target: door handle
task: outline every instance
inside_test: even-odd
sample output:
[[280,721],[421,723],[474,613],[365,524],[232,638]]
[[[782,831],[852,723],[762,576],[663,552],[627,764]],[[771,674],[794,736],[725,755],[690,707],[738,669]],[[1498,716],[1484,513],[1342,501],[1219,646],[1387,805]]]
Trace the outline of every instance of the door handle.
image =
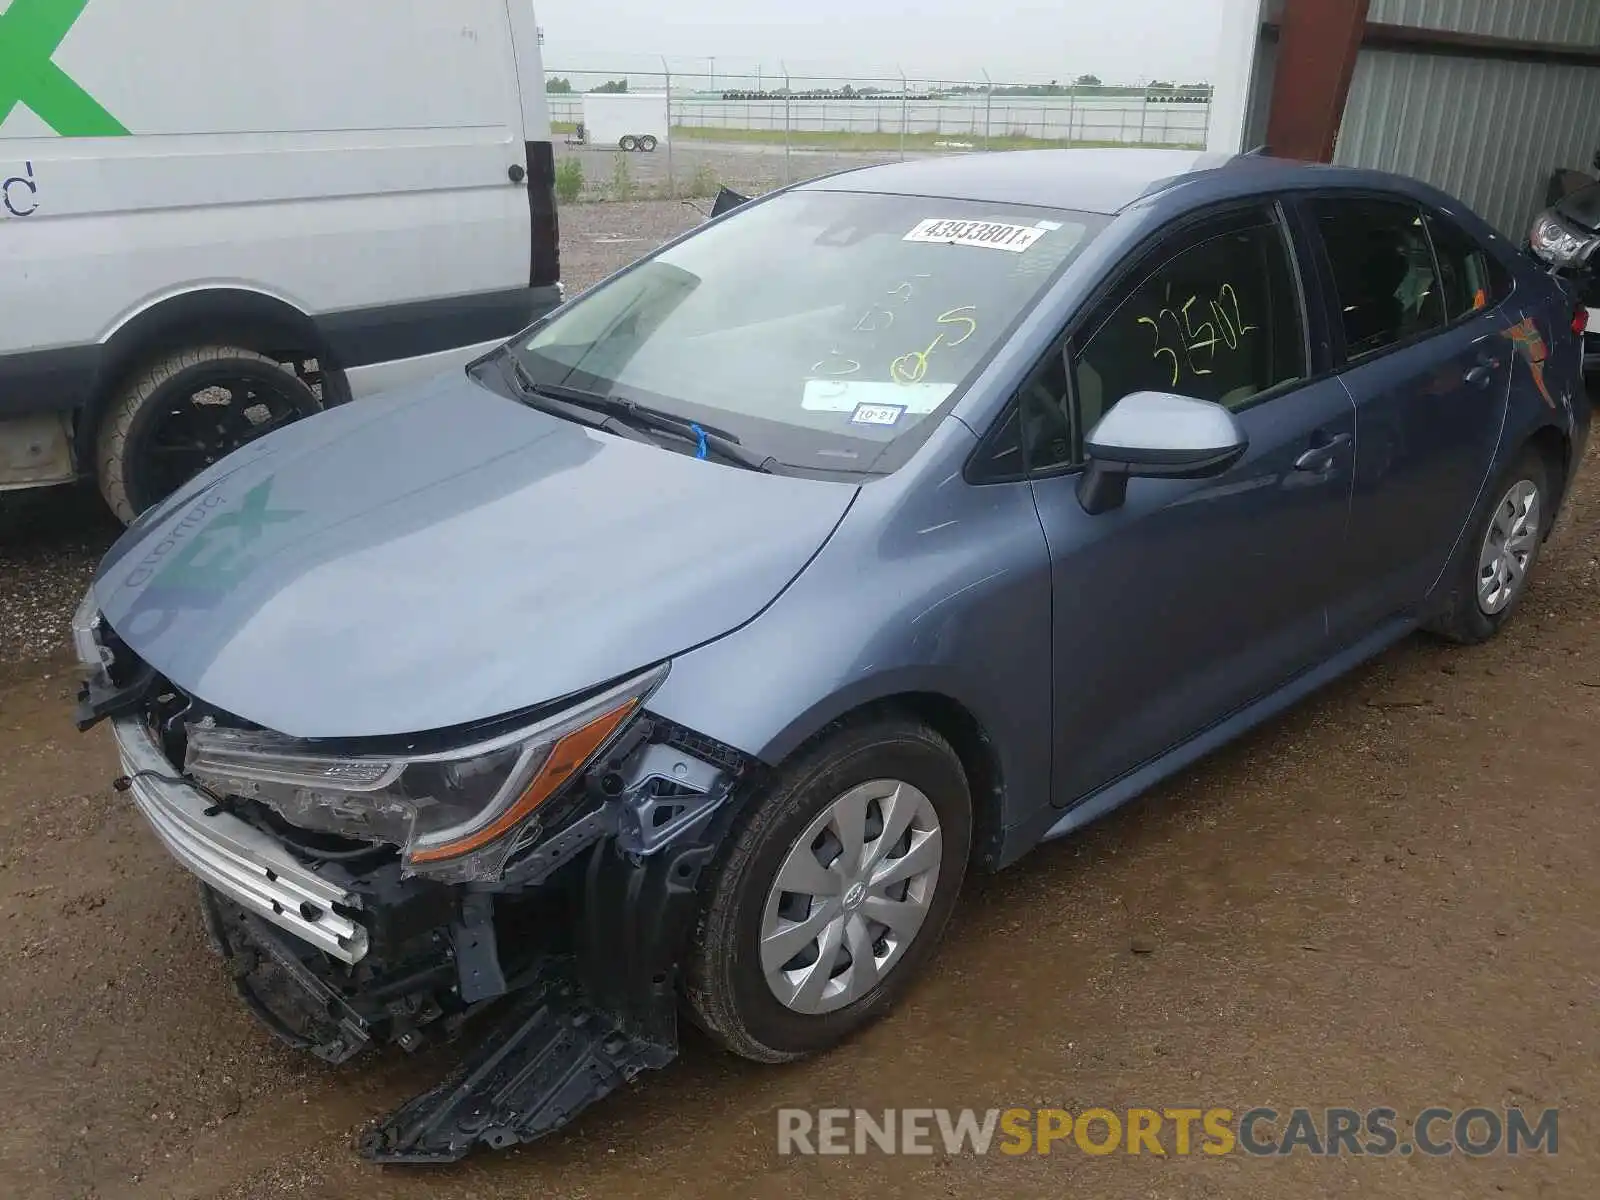
[[1327,471],[1333,466],[1336,450],[1351,443],[1353,439],[1351,433],[1343,432],[1322,438],[1317,444],[1300,455],[1294,462],[1294,469],[1307,472],[1320,473]]
[[1481,364],[1469,370],[1464,377],[1464,382],[1472,387],[1484,388],[1490,385],[1493,379],[1493,374],[1490,366]]

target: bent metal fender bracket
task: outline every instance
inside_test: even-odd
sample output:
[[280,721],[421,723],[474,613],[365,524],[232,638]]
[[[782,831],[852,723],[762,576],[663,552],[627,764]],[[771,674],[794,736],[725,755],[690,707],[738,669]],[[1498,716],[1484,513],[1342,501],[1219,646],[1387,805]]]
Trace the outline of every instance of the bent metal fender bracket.
[[438,1085],[407,1103],[361,1137],[360,1153],[372,1162],[425,1164],[457,1161],[480,1143],[497,1150],[555,1132],[585,1108],[644,1070],[665,1066],[676,1055],[676,1042],[661,1044],[630,1035],[585,1001],[579,988],[552,963],[462,1066]]
[[[677,980],[681,953],[697,910],[699,880],[731,826],[739,805],[727,802],[735,784],[759,777],[759,766],[733,750],[667,723],[656,722],[663,743],[637,743],[621,755],[618,797],[606,807],[607,829],[614,832],[618,807],[632,808],[639,842],[631,849],[612,836],[564,847],[563,862],[587,846],[574,918],[574,955],[541,959],[510,985],[502,1017],[448,1077],[368,1130],[359,1141],[362,1156],[377,1163],[439,1163],[459,1160],[479,1144],[498,1149],[546,1136],[644,1070],[664,1068],[677,1055]],[[652,785],[669,781],[673,786],[662,795]]]
[[623,855],[608,841],[594,846],[585,872],[576,958],[545,958],[515,985],[516,998],[456,1070],[433,1088],[405,1104],[361,1137],[359,1147],[364,1158],[377,1163],[441,1163],[459,1160],[479,1144],[498,1149],[540,1138],[563,1127],[584,1109],[645,1070],[665,1067],[677,1054],[676,973],[683,940],[694,912],[696,883],[719,838],[714,835],[644,859]]

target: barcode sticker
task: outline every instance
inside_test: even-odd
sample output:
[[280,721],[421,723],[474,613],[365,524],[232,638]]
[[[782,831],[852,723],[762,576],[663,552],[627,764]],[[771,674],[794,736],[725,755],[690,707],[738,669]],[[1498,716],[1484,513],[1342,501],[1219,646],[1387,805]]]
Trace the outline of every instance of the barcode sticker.
[[996,222],[931,218],[921,222],[908,233],[903,240],[913,242],[955,244],[1022,253],[1050,231],[1036,226],[1026,226]]

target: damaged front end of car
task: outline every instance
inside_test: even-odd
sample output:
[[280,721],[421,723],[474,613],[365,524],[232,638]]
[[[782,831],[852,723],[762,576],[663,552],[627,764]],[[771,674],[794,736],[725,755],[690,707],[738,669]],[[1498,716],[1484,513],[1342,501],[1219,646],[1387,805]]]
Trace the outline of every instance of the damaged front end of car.
[[650,713],[648,699],[667,673],[666,665],[466,731],[344,744],[290,739],[233,718],[171,684],[127,649],[86,600],[73,626],[85,673],[78,714],[81,729],[109,720],[126,774],[117,781],[173,856],[200,879],[207,927],[243,1000],[280,1039],[336,1064],[384,1043],[410,1051],[459,1037],[469,1048],[451,1074],[363,1135],[360,1151],[377,1163],[457,1160],[479,1144],[500,1148],[546,1135],[643,1070],[665,1066],[677,1053],[677,962],[696,910],[696,887],[731,817],[729,798],[760,770],[757,761]]

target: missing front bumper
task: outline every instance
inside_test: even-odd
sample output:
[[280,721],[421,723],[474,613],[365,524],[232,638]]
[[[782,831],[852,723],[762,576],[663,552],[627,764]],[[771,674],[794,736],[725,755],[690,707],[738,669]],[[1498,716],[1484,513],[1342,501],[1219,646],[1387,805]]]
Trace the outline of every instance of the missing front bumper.
[[496,1149],[540,1138],[563,1127],[581,1112],[645,1070],[665,1067],[677,1054],[677,963],[696,908],[696,888],[726,827],[720,827],[646,859],[623,854],[610,842],[596,845],[584,866],[573,954],[541,960],[517,988],[501,1020],[449,1077],[381,1122],[360,1140],[361,1154],[373,1162],[438,1163],[459,1159],[481,1144]]
[[[208,888],[202,893],[208,928],[246,1005],[282,1040],[332,1063],[345,1062],[370,1045],[392,1043],[413,1050],[440,1027],[469,1046],[456,1066],[440,1083],[405,1104],[362,1135],[357,1148],[370,1162],[423,1164],[455,1161],[481,1146],[498,1149],[551,1134],[643,1071],[665,1067],[677,1054],[677,961],[692,918],[697,878],[713,852],[710,843],[697,843],[644,861],[620,854],[612,843],[596,846],[574,885],[581,894],[573,946],[538,956],[506,982],[505,995],[492,1002],[438,1009],[439,998],[460,999],[443,952],[434,971],[396,973],[369,991],[355,995],[341,990],[283,931]],[[365,969],[384,952],[376,945]]]
[[[616,771],[620,790],[598,828],[574,826],[541,844],[492,888],[466,888],[401,876],[397,862],[361,868],[334,862],[316,871],[279,841],[176,775],[142,719],[130,713],[112,720],[133,800],[175,858],[202,880],[209,930],[245,1003],[283,1040],[330,1062],[344,1062],[370,1045],[395,1044],[409,1050],[471,1030],[477,1034],[459,1066],[440,1084],[406,1104],[360,1139],[361,1153],[375,1162],[437,1163],[459,1159],[480,1144],[495,1149],[545,1136],[644,1070],[663,1067],[677,1055],[677,965],[695,910],[698,881],[732,820],[733,807],[723,803],[752,766],[734,752],[662,723]],[[543,920],[546,902],[563,915]]]
[[304,867],[274,839],[238,818],[220,810],[194,786],[170,774],[171,768],[141,719],[133,714],[115,717],[112,726],[133,801],[171,854],[203,882],[264,920],[278,926],[344,963],[357,963],[368,951],[366,928],[349,914],[361,907],[360,897]]

